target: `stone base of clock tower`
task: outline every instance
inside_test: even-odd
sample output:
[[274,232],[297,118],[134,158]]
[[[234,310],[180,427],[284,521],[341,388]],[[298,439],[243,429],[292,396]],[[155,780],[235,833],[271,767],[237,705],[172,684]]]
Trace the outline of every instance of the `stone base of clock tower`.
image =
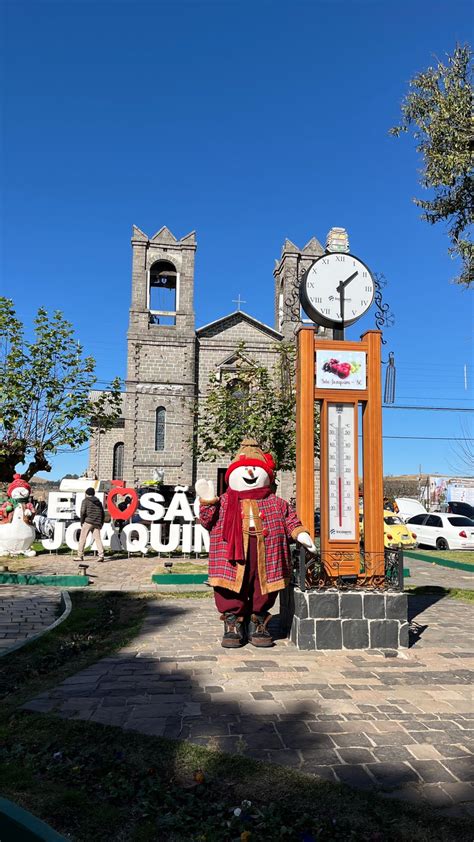
[[280,594],[280,616],[283,628],[297,648],[304,650],[325,650],[388,649],[393,650],[408,647],[407,594],[398,592],[380,592],[360,589],[343,591],[332,589],[321,591],[303,591],[297,586],[291,585]]

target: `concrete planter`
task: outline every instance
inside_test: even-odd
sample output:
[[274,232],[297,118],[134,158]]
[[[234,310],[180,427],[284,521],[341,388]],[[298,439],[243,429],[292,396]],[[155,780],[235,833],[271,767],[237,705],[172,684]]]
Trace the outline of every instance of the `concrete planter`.
[[0,574],[0,585],[5,584],[25,585],[70,588],[75,587],[86,587],[89,583],[89,577],[80,575],[58,575],[24,574],[4,572]]
[[66,839],[42,821],[27,811],[10,801],[4,798],[0,798],[0,837],[3,842],[66,842]]
[[206,583],[208,579],[208,573],[202,574],[184,574],[172,573],[168,574],[153,574],[151,578],[153,583],[161,585],[178,585],[197,584],[202,585]]

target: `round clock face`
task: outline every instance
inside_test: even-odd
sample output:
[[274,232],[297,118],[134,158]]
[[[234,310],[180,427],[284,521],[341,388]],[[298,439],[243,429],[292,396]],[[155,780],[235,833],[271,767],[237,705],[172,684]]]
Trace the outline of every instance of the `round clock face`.
[[300,289],[300,298],[303,309],[313,321],[325,327],[340,327],[352,325],[368,310],[372,303],[375,290],[374,278],[368,268],[359,258],[347,253],[328,253],[317,259],[303,277]]

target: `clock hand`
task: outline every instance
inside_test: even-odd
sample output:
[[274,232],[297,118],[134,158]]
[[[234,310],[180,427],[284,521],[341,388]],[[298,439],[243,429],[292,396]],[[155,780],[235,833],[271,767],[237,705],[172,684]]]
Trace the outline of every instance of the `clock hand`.
[[341,281],[338,286],[336,291],[341,292],[341,287],[343,291],[343,289],[358,275],[358,271],[357,271],[351,275],[345,282]]
[[340,315],[341,323],[344,324],[344,285],[342,281],[341,281],[336,290],[339,294],[340,298]]
[[340,306],[341,322],[344,323],[344,295],[345,287],[358,275],[358,271],[356,271],[345,281],[341,281],[337,287],[335,291],[339,292],[340,298]]

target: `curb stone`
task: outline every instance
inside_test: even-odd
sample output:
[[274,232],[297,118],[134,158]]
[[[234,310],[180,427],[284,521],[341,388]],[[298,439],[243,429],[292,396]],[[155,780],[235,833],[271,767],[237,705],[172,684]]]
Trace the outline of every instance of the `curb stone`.
[[[3,833],[1,838],[6,840],[15,838],[20,841],[22,838],[35,839],[39,842],[66,842],[66,838],[58,833],[51,827],[28,811],[11,801],[2,797],[0,800],[0,831]],[[22,831],[28,833],[27,837],[23,837]],[[3,836],[4,831],[6,835]]]
[[6,650],[0,653],[0,658],[10,654],[28,644],[38,639],[58,626],[67,619],[72,609],[72,604],[68,591],[61,591],[60,598],[60,603],[63,609],[61,615],[51,624],[38,632],[23,640],[21,640],[14,644]]

